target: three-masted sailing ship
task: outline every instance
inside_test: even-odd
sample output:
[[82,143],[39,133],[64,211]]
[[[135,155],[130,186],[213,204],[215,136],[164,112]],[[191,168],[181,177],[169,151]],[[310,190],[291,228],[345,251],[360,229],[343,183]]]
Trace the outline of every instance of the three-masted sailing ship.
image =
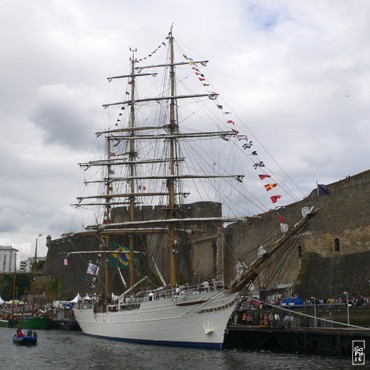
[[[288,239],[309,221],[310,212],[278,241],[270,251],[265,250],[243,276],[231,286],[226,286],[222,270],[222,250],[217,250],[216,276],[209,283],[193,287],[183,282],[179,283],[178,261],[185,236],[200,233],[210,224],[217,228],[242,218],[222,216],[216,212],[211,214],[190,215],[182,211],[186,209],[185,198],[198,201],[203,198],[190,198],[197,190],[214,200],[220,200],[211,189],[211,185],[221,181],[217,188],[225,194],[221,204],[232,194],[223,188],[223,182],[241,183],[244,175],[236,173],[216,174],[217,161],[224,161],[224,155],[215,153],[210,144],[217,143],[219,151],[237,141],[238,132],[218,121],[216,130],[210,130],[204,120],[205,116],[212,117],[209,104],[217,110],[217,94],[211,91],[199,68],[208,62],[204,60],[194,60],[182,53],[179,61],[175,60],[175,41],[171,29],[165,41],[147,57],[138,59],[133,48],[130,60],[130,70],[128,74],[109,77],[109,82],[126,80],[127,88],[119,101],[103,105],[115,119],[106,130],[97,133],[97,137],[104,137],[106,142],[106,158],[81,164],[86,169],[101,167],[105,169],[103,178],[97,182],[89,181],[85,182],[102,185],[103,193],[99,195],[89,195],[78,198],[79,206],[102,206],[104,210],[102,223],[88,227],[87,232],[95,234],[102,242],[96,258],[91,264],[91,275],[104,286],[100,295],[90,295],[89,301],[76,306],[74,310],[77,322],[85,334],[111,339],[143,343],[208,348],[222,348],[227,323],[239,300],[240,290],[254,280],[263,262]],[[102,277],[103,272],[109,272],[109,260],[119,255],[129,265],[129,288],[113,300],[109,285],[109,276]],[[140,284],[149,278],[138,279],[135,262],[137,254],[152,262],[159,277],[160,287],[140,290]],[[167,56],[167,63],[143,65],[156,53]],[[190,76],[207,88],[203,93],[191,93]],[[202,120],[194,120],[195,112],[189,105],[189,101],[195,101],[197,107],[203,114]],[[210,164],[212,172],[200,172],[199,167],[207,162],[213,154],[217,156]],[[159,79],[163,89],[161,93],[153,93],[150,81]],[[126,246],[118,251],[111,248],[112,240],[118,240],[120,236]],[[144,92],[153,96],[143,96],[139,88],[141,80],[147,83]],[[152,247],[144,251],[140,246],[144,240]],[[197,154],[191,158],[190,147],[196,148]],[[197,183],[205,179],[209,184],[202,187]],[[185,71],[187,77],[179,77],[179,72]],[[156,247],[156,257],[149,256]],[[188,184],[190,191],[185,190],[183,183]],[[167,266],[168,272],[160,271]],[[180,107],[184,110],[183,114],[179,113]],[[194,122],[196,129],[190,128]],[[165,256],[157,257],[165,251]],[[185,89],[180,92],[180,85]]]

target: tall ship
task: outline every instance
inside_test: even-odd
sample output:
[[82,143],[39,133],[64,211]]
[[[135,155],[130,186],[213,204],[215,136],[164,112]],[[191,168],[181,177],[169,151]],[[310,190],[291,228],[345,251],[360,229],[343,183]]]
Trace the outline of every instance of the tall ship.
[[[150,54],[138,59],[136,48],[131,50],[129,73],[108,77],[109,84],[124,85],[118,92],[117,100],[104,105],[108,113],[107,128],[95,134],[105,141],[105,155],[100,159],[80,164],[86,171],[101,172],[100,179],[87,178],[85,184],[93,187],[93,193],[78,197],[77,207],[98,207],[102,208],[100,221],[87,227],[80,235],[93,235],[98,241],[96,250],[87,252],[75,251],[65,256],[72,259],[74,254],[89,254],[87,278],[90,290],[81,303],[75,303],[74,313],[79,326],[85,334],[109,339],[140,343],[218,349],[222,348],[226,327],[233,312],[267,260],[310,221],[316,210],[307,207],[294,227],[283,229],[275,242],[260,248],[254,261],[228,283],[225,279],[223,227],[234,222],[258,222],[258,217],[239,216],[238,209],[243,205],[241,196],[244,174],[236,171],[235,153],[251,148],[251,142],[235,128],[235,124],[221,103],[219,96],[211,87],[203,71],[208,60],[195,60],[180,48],[179,52],[171,29],[165,39]],[[212,227],[218,236],[215,251],[215,275],[191,285],[179,268],[186,253],[186,239],[194,236],[200,238],[207,236],[206,229]],[[127,287],[120,293],[112,292],[111,273],[118,274]],[[190,202],[199,202],[203,211],[198,214],[187,213]],[[263,165],[253,153],[249,157],[255,170],[262,170]],[[207,207],[213,202],[222,206],[222,213],[219,208],[208,214]],[[152,267],[150,276],[144,275],[140,269],[145,264]],[[126,280],[121,272],[122,264],[127,268]],[[249,164],[239,159],[243,168]],[[197,270],[193,268],[190,273],[195,276]],[[232,198],[235,204],[227,205]],[[163,57],[165,61],[157,62]]]

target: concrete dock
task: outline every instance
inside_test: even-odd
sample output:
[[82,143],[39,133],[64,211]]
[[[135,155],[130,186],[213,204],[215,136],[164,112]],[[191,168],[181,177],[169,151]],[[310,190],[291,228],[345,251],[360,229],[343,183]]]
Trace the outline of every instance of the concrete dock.
[[365,347],[364,352],[367,358],[370,359],[370,328],[365,329],[351,328],[282,328],[259,326],[235,325],[229,325],[226,332],[224,343],[224,348],[230,349],[234,348],[241,349],[248,349],[267,350],[290,353],[300,353],[341,357],[351,357],[353,341],[365,341]]

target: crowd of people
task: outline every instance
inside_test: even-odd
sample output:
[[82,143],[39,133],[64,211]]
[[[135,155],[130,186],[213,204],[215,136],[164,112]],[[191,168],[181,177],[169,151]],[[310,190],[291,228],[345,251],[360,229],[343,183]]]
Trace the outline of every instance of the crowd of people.
[[242,313],[235,311],[233,317],[233,324],[235,325],[239,324],[251,326],[279,327],[291,328],[295,326],[295,317],[290,313],[288,313],[283,316],[280,315],[279,312],[265,312],[253,311],[249,312],[245,311]]
[[[272,301],[263,302],[255,298],[251,298],[242,303],[237,311],[235,311],[231,319],[231,323],[235,325],[242,324],[240,325],[289,328],[300,326],[299,322],[300,318],[292,315],[286,308],[295,307],[294,299],[291,304],[284,304],[282,300],[271,302]],[[304,300],[300,300],[299,307],[303,306],[310,309],[314,309],[311,307],[322,308],[329,308],[335,306],[339,306],[344,307],[348,304],[349,307],[363,307],[370,306],[370,297],[360,295],[358,297],[349,295],[344,297],[322,299],[312,297]]]
[[353,296],[349,295],[347,299],[347,297],[348,296],[343,297],[325,298],[316,298],[312,297],[304,301],[306,305],[307,304],[326,305],[336,305],[334,304],[342,305],[347,304],[347,300],[348,298],[348,304],[358,307],[369,305],[370,305],[370,297],[362,296],[364,295],[357,296]]

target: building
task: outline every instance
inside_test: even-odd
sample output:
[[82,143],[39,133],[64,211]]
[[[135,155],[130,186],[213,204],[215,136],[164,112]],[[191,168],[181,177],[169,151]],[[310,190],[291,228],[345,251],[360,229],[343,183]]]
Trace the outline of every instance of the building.
[[[20,265],[19,272],[28,273],[33,272],[34,268],[34,262],[35,258],[34,257],[30,257],[26,260],[24,260],[20,261]],[[46,257],[37,257],[37,262],[44,261],[46,261]]]
[[19,272],[26,272],[27,266],[27,260],[21,260],[20,263]]
[[0,273],[6,273],[15,272],[16,270],[16,262],[18,250],[14,248],[11,246],[0,246]]

